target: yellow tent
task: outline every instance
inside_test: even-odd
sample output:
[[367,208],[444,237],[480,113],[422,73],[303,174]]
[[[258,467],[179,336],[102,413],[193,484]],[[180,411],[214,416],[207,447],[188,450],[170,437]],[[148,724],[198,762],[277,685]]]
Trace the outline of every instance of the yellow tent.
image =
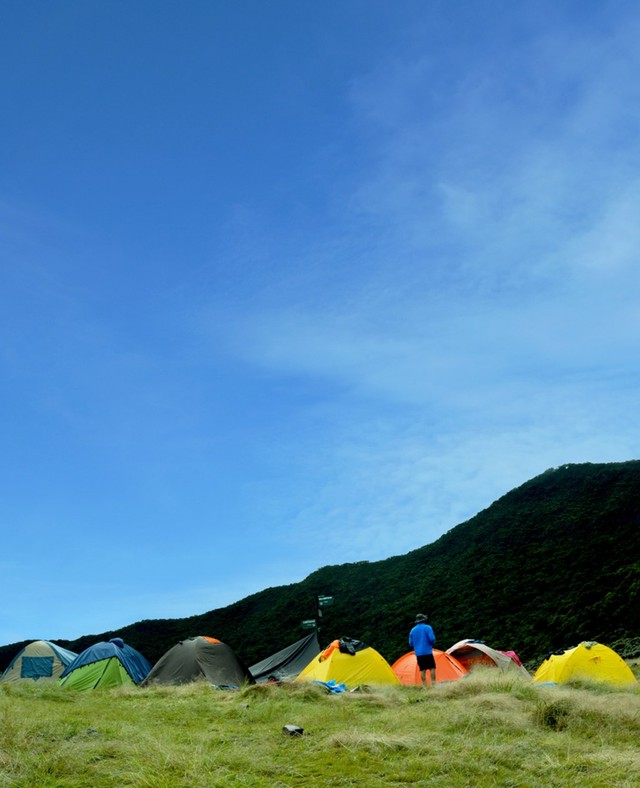
[[533,682],[544,683],[561,683],[576,679],[596,681],[621,686],[638,683],[627,663],[614,651],[605,645],[593,642],[582,642],[578,646],[556,654],[552,654],[543,661],[533,677]]
[[301,682],[319,681],[327,682],[332,680],[350,687],[361,685],[376,685],[391,684],[396,685],[400,683],[388,662],[374,649],[359,641],[345,638],[335,641],[317,657],[312,660],[297,677],[294,681]]

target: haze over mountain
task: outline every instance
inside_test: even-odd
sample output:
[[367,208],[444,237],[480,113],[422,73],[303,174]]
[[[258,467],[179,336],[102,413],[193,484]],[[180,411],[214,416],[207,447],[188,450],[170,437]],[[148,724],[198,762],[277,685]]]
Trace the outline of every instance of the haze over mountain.
[[[224,608],[185,618],[140,621],[115,632],[87,635],[73,641],[57,641],[76,652],[95,642],[118,634],[153,662],[179,639],[200,634],[215,636],[232,646],[248,665],[301,637],[301,621],[314,616],[316,594],[332,594],[335,603],[325,611],[320,635],[321,643],[342,635],[360,638],[392,660],[406,651],[406,634],[417,611],[430,613],[441,649],[464,637],[480,638],[499,648],[515,648],[525,660],[538,659],[550,650],[571,646],[582,640],[597,640],[629,651],[640,646],[640,460],[621,463],[567,465],[547,471],[508,493],[471,519],[455,527],[431,545],[381,561],[352,563],[322,567],[299,583],[267,589]],[[0,647],[0,668],[5,666],[23,642]]]

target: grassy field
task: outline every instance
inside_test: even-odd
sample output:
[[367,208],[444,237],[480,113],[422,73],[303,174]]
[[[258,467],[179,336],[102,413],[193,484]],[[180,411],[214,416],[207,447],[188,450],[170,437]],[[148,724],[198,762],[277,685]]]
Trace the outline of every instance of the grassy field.
[[[390,785],[477,786],[639,786],[640,780],[640,689],[613,690],[593,685],[544,687],[489,671],[429,690],[401,687],[332,695],[316,685],[253,686],[233,692],[215,690],[204,683],[174,688],[112,690],[81,693],[55,686],[0,686],[0,786],[154,786],[377,786]],[[303,736],[291,736],[282,731],[289,724],[303,727]]]

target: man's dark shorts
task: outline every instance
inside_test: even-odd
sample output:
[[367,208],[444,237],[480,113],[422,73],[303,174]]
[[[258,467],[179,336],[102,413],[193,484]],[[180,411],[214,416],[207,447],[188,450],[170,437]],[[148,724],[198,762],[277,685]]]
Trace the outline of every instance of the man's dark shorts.
[[417,660],[418,666],[420,671],[436,669],[435,659],[432,653],[426,655],[417,655]]

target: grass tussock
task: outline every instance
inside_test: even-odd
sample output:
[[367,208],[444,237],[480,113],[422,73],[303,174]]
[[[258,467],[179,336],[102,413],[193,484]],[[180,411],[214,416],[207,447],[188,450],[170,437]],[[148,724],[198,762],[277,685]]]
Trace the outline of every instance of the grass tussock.
[[286,682],[278,684],[247,685],[239,690],[243,697],[262,696],[270,698],[294,698],[303,702],[307,701],[314,702],[328,694],[327,689],[320,685],[309,682]]
[[339,748],[343,748],[352,751],[360,750],[371,753],[381,754],[393,752],[403,752],[411,749],[413,743],[408,739],[396,736],[363,732],[357,732],[347,731],[347,732],[335,734],[327,739],[327,744],[332,747]]
[[633,691],[624,692],[620,690],[611,693],[593,692],[590,688],[554,687],[542,691],[533,713],[533,720],[537,725],[558,731],[569,730],[577,736],[600,741],[605,743],[613,738],[623,745],[640,741],[640,694]]
[[[482,672],[461,681],[424,690],[420,687],[391,687],[334,695],[315,684],[250,685],[235,691],[212,689],[207,683],[82,693],[47,685],[2,687],[0,694],[0,786],[39,786],[61,788],[123,786],[154,788],[191,785],[214,786],[342,786],[431,785],[572,786],[579,784],[628,786],[640,784],[640,693],[636,689],[608,691],[588,686],[541,687],[495,672]],[[282,728],[294,724],[304,729],[304,736],[289,736]]]
[[524,695],[535,692],[530,681],[518,674],[498,671],[487,668],[474,670],[462,680],[435,686],[434,691],[441,693],[446,697],[453,698],[460,698],[469,697],[487,692]]

